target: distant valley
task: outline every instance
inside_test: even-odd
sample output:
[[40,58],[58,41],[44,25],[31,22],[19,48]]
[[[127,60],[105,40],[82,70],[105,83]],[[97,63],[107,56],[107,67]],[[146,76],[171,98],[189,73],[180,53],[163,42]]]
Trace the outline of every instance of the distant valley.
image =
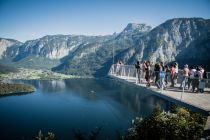
[[23,43],[13,39],[0,38],[0,65],[13,66],[13,67],[22,68],[49,70],[66,74],[82,76],[93,76],[98,77],[105,76],[113,62],[112,56],[114,50],[115,64],[119,58],[126,64],[134,64],[138,60],[142,61],[149,60],[155,63],[157,61],[162,61],[166,62],[177,61],[181,66],[186,63],[190,65],[203,65],[208,70],[210,70],[209,61],[210,63],[210,19],[196,18],[177,18],[168,20],[157,27],[153,28],[145,24],[129,23],[122,32],[115,34],[104,36],[65,35],[50,35],[37,39],[27,41]]

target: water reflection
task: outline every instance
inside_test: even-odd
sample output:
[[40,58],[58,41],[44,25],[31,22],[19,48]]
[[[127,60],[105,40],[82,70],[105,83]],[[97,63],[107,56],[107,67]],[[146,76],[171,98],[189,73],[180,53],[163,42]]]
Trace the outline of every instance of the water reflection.
[[[162,108],[167,110],[168,102],[149,93],[145,93],[144,89],[134,87],[109,79],[73,79],[69,80],[57,80],[46,81],[48,80],[10,81],[10,82],[30,84],[35,86],[37,90],[34,94],[29,94],[21,96],[12,96],[4,98],[0,98],[0,112],[1,116],[0,123],[0,137],[7,139],[23,139],[19,136],[25,136],[25,139],[33,139],[35,134],[41,129],[45,132],[51,130],[56,133],[58,139],[73,139],[72,129],[79,129],[85,133],[89,132],[97,127],[104,126],[98,139],[115,139],[115,132],[118,131],[124,132],[131,124],[131,120],[137,116],[141,116],[144,117],[149,115],[152,111],[155,105],[159,104]],[[11,131],[14,135],[10,135]]]
[[69,94],[83,98],[89,100],[94,101],[108,99],[106,100],[111,100],[120,104],[124,106],[127,110],[131,110],[139,113],[139,115],[145,116],[149,115],[155,106],[158,105],[162,107],[163,109],[167,109],[168,107],[168,102],[149,93],[143,89],[121,83],[114,80],[106,79],[73,79],[69,80],[49,80],[51,81],[44,80],[40,81],[38,80],[20,81],[16,81],[14,82],[25,83],[33,85],[39,90],[43,93],[47,94],[60,93]]

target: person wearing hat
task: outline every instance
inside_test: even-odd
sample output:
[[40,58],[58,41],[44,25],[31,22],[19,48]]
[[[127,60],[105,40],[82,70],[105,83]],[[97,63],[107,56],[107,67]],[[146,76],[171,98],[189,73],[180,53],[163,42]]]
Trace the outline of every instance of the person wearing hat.
[[189,69],[187,63],[186,65],[185,63],[184,68],[182,72],[182,77],[183,75],[182,80],[180,87],[181,88],[185,88],[186,87],[189,75]]

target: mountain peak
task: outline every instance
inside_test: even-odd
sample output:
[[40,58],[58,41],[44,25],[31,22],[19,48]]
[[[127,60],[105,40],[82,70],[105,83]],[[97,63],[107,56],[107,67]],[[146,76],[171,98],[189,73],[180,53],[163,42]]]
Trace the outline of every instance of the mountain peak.
[[129,32],[133,31],[144,32],[150,31],[152,27],[145,24],[135,23],[129,23],[123,31],[124,32]]

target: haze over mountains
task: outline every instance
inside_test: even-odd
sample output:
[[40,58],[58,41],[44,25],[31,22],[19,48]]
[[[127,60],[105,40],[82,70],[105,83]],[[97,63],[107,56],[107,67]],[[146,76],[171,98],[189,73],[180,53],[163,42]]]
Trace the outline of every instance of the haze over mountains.
[[119,59],[123,60],[124,63],[129,64],[134,64],[136,60],[151,60],[152,62],[161,61],[168,62],[177,61],[182,65],[186,63],[190,65],[202,65],[210,71],[209,61],[210,63],[210,19],[194,18],[178,18],[174,19],[171,19],[152,29],[150,26],[145,24],[129,23],[121,33],[112,35],[102,36],[67,35],[50,35],[34,40],[29,40],[24,43],[11,39],[0,38],[0,63],[22,67],[38,69],[51,69],[63,73],[77,75],[85,75],[102,76],[106,75],[112,63],[113,49],[114,47],[115,62]]

